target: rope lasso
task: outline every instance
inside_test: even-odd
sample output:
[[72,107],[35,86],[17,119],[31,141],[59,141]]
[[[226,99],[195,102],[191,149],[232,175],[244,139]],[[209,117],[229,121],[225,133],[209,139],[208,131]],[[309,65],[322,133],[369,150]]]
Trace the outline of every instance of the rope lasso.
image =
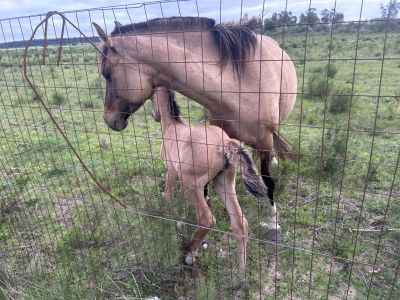
[[24,51],[23,62],[23,75],[25,79],[28,83],[30,87],[33,91],[36,97],[45,110],[49,116],[52,122],[60,133],[78,160],[84,170],[92,179],[99,188],[104,192],[111,197],[111,199],[117,203],[125,209],[128,207],[122,201],[118,199],[113,195],[99,182],[95,176],[89,169],[84,162],[77,151],[72,144],[55,118],[50,110],[44,102],[36,87],[33,83],[29,78],[27,74],[28,56],[28,50],[34,38],[39,27],[45,24],[44,35],[44,41],[42,59],[42,64],[45,64],[45,60],[47,45],[47,36],[48,20],[55,15],[57,15],[61,17],[63,21],[59,47],[58,49],[57,66],[60,64],[61,56],[64,34],[65,27],[67,22],[81,34],[97,51],[107,59],[108,59],[84,33],[67,18],[59,12],[51,11],[47,13],[45,18],[37,25],[32,34],[26,46]]

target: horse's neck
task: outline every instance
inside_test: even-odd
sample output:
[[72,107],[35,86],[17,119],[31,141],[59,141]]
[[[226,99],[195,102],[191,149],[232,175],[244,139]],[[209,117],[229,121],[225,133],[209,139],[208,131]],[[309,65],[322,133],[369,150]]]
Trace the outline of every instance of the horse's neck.
[[[203,53],[200,40],[207,44],[205,40],[211,38],[204,32],[201,38],[200,32],[197,37],[195,33],[185,35],[185,38],[178,34],[168,33],[168,35],[163,34],[147,35],[139,35],[135,37],[126,37],[128,38],[133,50],[137,49],[137,57],[140,62],[151,62],[150,66],[154,68],[157,75],[154,84],[157,86],[168,86],[174,90],[180,90],[186,96],[207,107],[212,103],[212,99],[204,94],[205,87],[204,83],[207,82],[207,89],[214,92],[220,88],[220,83],[217,82],[214,77],[211,78],[212,73],[203,69],[208,66],[201,63],[201,59],[215,61],[219,59],[218,57],[211,57],[209,53]],[[219,71],[219,66],[215,68]],[[188,45],[191,45],[190,50]]]

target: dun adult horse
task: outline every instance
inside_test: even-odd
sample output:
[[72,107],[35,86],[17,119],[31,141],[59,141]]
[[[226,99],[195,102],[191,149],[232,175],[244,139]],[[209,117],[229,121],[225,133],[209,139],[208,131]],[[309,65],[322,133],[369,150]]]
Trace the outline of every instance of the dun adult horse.
[[261,177],[257,172],[251,157],[237,140],[231,139],[220,127],[212,126],[191,126],[187,121],[180,117],[179,108],[175,100],[174,93],[163,88],[158,88],[152,98],[153,102],[153,115],[157,121],[161,121],[163,140],[161,155],[167,170],[166,182],[164,196],[167,201],[172,199],[175,182],[178,178],[185,198],[195,209],[196,223],[200,226],[191,241],[184,261],[188,264],[193,264],[196,257],[198,249],[210,228],[214,226],[216,221],[204,196],[204,190],[210,181],[213,181],[216,193],[223,199],[225,207],[231,221],[231,228],[235,235],[237,242],[237,261],[239,270],[245,270],[248,226],[236,196],[235,183],[236,172],[240,171],[242,179],[248,191],[257,197],[267,198],[267,189]]
[[118,131],[126,129],[128,117],[139,108],[151,97],[157,87],[164,86],[179,92],[202,105],[208,110],[210,123],[221,127],[231,137],[244,142],[259,151],[263,179],[268,189],[269,204],[268,215],[268,237],[273,240],[280,240],[280,228],[276,219],[276,206],[273,200],[274,181],[271,174],[272,148],[283,158],[290,153],[286,144],[276,131],[278,126],[290,113],[295,102],[297,86],[295,67],[288,56],[273,39],[263,35],[255,34],[253,30],[254,25],[251,21],[240,26],[219,24],[215,26],[215,21],[207,18],[187,17],[173,17],[122,26],[117,22],[114,30],[109,37],[97,24],[93,24],[102,40],[101,71],[107,81],[104,111],[104,120],[111,129]]

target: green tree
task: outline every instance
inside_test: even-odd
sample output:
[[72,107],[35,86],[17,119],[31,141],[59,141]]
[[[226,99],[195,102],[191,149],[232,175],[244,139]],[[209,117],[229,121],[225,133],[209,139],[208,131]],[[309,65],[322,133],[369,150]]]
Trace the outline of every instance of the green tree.
[[289,25],[293,25],[297,23],[297,17],[293,15],[291,11],[282,11],[279,13],[274,12],[270,19],[269,18],[265,19],[264,23],[264,27],[266,31],[272,31],[277,28]]
[[310,8],[307,12],[303,13],[301,13],[299,22],[305,24],[313,25],[319,22],[320,20],[317,14],[317,10],[314,8]]
[[343,22],[344,20],[344,14],[341,12],[335,11],[335,9],[323,9],[321,12],[321,21],[325,23],[332,23]]
[[384,5],[383,3],[380,4],[381,16],[383,18],[392,19],[396,18],[399,12],[400,8],[400,2],[397,0],[390,0],[388,4]]

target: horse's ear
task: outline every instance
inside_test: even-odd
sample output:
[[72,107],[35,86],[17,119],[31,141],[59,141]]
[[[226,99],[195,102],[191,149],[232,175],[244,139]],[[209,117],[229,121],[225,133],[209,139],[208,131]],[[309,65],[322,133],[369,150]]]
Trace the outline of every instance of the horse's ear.
[[92,23],[96,30],[99,36],[103,41],[104,42],[108,44],[109,43],[109,39],[107,35],[99,25],[94,22],[92,22]]
[[114,30],[118,29],[123,26],[120,22],[116,21],[114,21],[115,25],[115,29]]

